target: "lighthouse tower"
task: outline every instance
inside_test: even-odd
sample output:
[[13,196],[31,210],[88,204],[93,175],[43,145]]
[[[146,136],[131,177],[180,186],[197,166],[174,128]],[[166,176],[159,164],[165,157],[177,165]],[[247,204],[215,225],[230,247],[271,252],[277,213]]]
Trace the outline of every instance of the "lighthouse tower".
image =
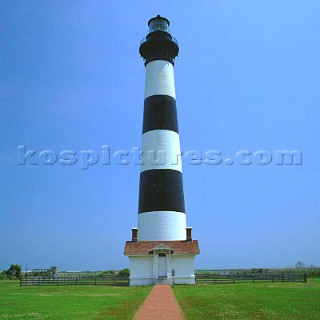
[[148,285],[157,283],[178,284],[195,284],[194,267],[194,258],[199,252],[198,242],[192,239],[191,229],[186,226],[186,215],[184,199],[181,158],[180,143],[178,127],[175,89],[174,82],[174,61],[179,51],[178,43],[169,31],[170,20],[158,15],[148,21],[149,30],[146,37],[140,44],[139,51],[145,62],[146,71],[142,139],[142,149],[139,196],[138,228],[132,228],[132,240],[126,242],[124,254],[130,257],[130,285]]

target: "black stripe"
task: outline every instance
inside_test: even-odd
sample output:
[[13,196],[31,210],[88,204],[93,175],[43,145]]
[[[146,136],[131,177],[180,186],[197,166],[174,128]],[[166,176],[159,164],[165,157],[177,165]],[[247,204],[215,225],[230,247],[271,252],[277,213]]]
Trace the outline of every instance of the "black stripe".
[[148,170],[140,173],[139,206],[139,213],[154,211],[173,211],[185,213],[184,197],[183,188],[182,173],[179,171],[167,169],[160,169],[156,170]]
[[178,133],[178,125],[177,116],[176,101],[173,97],[166,95],[154,95],[145,99],[144,104],[143,130],[143,133],[153,130],[160,129],[164,129],[174,131]]

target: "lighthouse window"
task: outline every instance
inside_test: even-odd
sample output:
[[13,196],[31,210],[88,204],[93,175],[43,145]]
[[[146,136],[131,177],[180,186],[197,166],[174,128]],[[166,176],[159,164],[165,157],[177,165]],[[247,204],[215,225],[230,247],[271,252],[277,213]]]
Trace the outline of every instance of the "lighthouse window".
[[167,255],[164,253],[159,253],[159,257],[165,257]]
[[162,19],[156,19],[152,21],[151,20],[149,27],[149,32],[151,32],[159,30],[167,32],[169,31],[168,29],[168,25],[167,21],[166,21]]

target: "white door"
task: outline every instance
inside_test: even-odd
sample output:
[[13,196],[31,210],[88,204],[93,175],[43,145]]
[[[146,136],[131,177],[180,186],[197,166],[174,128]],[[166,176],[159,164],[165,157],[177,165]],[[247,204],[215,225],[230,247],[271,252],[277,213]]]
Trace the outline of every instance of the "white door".
[[167,261],[166,256],[159,256],[158,259],[158,276],[166,276],[167,274]]

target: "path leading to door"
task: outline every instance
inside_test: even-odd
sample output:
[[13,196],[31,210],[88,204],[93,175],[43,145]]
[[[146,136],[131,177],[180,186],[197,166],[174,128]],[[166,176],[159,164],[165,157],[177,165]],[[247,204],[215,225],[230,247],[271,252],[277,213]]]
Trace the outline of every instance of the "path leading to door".
[[142,305],[136,313],[135,320],[161,320],[159,319],[168,320],[184,320],[183,314],[178,304],[171,288],[171,286],[167,285],[155,285],[154,287]]

